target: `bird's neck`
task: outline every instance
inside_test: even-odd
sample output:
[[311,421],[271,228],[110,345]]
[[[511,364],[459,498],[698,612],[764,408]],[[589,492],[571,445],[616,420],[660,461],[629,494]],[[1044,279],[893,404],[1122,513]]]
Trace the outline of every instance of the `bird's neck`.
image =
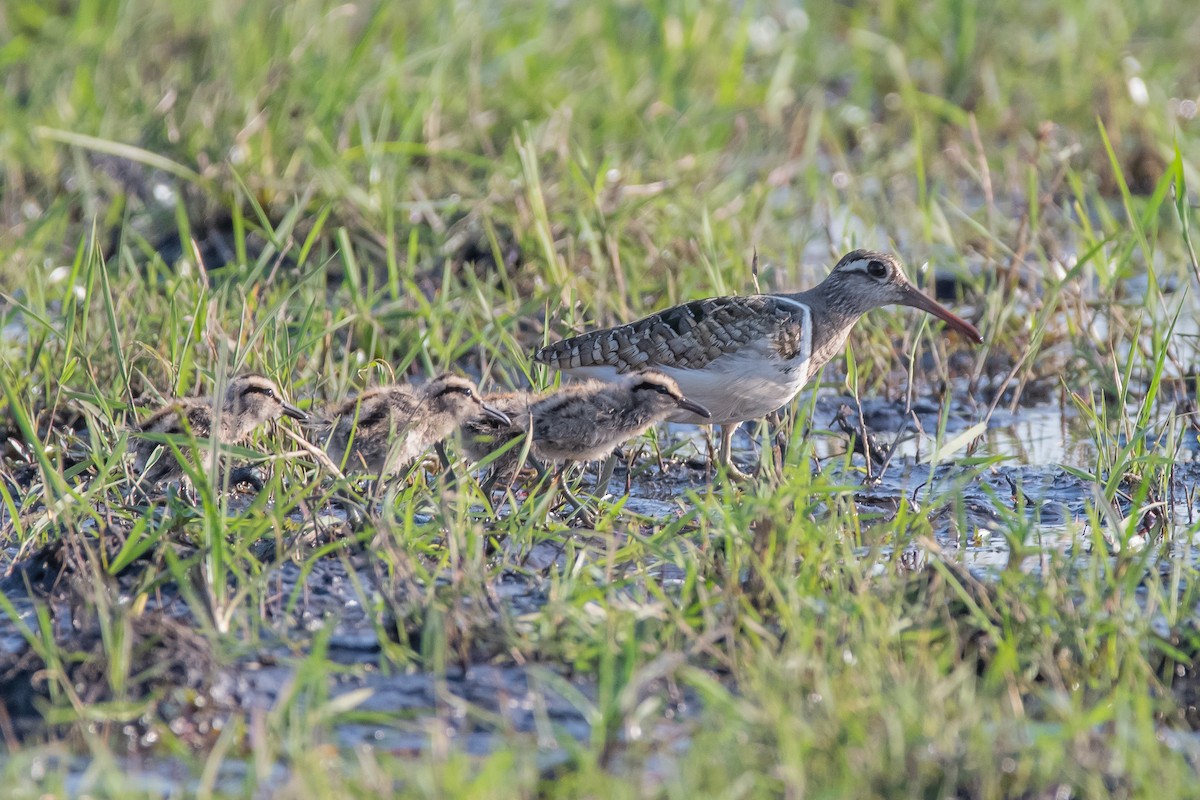
[[864,313],[831,289],[830,280],[826,281],[809,290],[792,294],[787,296],[807,306],[811,314],[812,330],[809,375],[812,375],[843,349],[851,330]]
[[647,425],[652,424],[655,419],[655,409],[648,406],[640,406],[636,408],[630,409],[623,414],[624,420],[624,427],[631,429]]

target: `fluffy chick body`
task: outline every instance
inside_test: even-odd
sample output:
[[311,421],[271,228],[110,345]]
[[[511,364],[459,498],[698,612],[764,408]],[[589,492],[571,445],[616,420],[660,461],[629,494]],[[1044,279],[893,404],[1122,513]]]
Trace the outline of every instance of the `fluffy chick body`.
[[603,458],[624,441],[642,434],[656,423],[682,410],[707,418],[708,410],[684,397],[673,379],[654,370],[634,373],[615,383],[587,380],[565,386],[558,391],[531,404],[533,453],[542,460],[589,461]]
[[441,374],[421,386],[393,385],[371,389],[333,408],[324,427],[326,449],[336,464],[344,464],[346,471],[389,474],[405,469],[427,450],[443,440],[467,419],[476,416],[492,416],[507,426],[510,419],[481,402],[475,384],[466,378],[452,374]]
[[[215,413],[214,398],[204,397],[180,398],[170,402],[141,421],[134,434],[158,434],[183,437],[190,435],[208,453],[203,444],[214,439],[214,418],[217,424],[216,439],[219,444],[231,445],[243,443],[260,425],[278,420],[285,415],[301,420],[307,418],[304,412],[286,401],[277,385],[265,376],[251,374],[238,376],[229,381],[219,413]],[[141,486],[150,487],[157,483],[182,477],[183,469],[170,448],[162,442],[139,437],[133,445],[134,461],[133,469]],[[155,451],[160,451],[158,458],[154,459]]]
[[644,371],[631,374],[616,382],[586,380],[566,385],[556,391],[542,394],[515,392],[487,395],[488,404],[504,412],[513,422],[507,426],[491,420],[471,419],[464,426],[464,447],[468,456],[477,461],[507,442],[532,430],[531,453],[541,461],[588,461],[602,458],[623,442],[643,433],[654,424],[683,409],[703,417],[708,410],[684,397],[672,379],[657,371]]

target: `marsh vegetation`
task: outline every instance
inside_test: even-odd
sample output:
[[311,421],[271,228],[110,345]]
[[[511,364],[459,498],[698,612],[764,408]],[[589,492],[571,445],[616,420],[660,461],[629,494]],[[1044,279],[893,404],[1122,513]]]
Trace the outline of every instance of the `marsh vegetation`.
[[[0,730],[5,796],[1086,797],[1195,797],[1200,765],[1196,534],[1198,129],[1200,16],[1186,0],[1133,4],[926,0],[874,4],[708,3],[195,3],[9,0],[0,10]],[[457,460],[453,487],[432,463],[376,487],[367,525],[350,526],[336,501],[346,490],[290,439],[268,430],[228,455],[256,466],[262,489],[236,484],[210,461],[190,468],[195,497],[130,498],[133,423],[168,398],[209,392],[243,370],[263,373],[305,409],[378,385],[459,370],[488,390],[540,388],[555,378],[528,358],[548,341],[699,297],[814,286],[842,253],[859,246],[895,250],[917,283],[984,331],[978,349],[905,309],[872,312],[845,349],[770,426],[746,425],[735,442],[742,464],[763,464],[754,483],[712,481],[702,429],[666,424],[632,443],[586,528],[537,488],[488,497]]]

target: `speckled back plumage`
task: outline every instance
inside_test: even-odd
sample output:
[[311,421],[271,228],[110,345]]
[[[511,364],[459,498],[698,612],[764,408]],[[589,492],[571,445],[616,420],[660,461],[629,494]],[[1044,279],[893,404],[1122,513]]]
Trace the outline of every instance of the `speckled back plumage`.
[[589,332],[545,346],[535,353],[534,360],[560,370],[597,366],[615,367],[620,374],[647,367],[669,366],[684,369],[703,369],[715,360],[754,342],[766,340],[785,358],[791,359],[804,348],[804,310],[788,298],[769,295],[753,295],[708,298],[683,304],[619,327]]

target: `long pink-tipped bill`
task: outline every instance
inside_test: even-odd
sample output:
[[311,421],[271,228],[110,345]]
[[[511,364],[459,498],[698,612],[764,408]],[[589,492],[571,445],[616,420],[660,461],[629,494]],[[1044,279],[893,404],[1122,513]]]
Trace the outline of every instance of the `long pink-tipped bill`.
[[906,288],[906,295],[903,304],[925,311],[945,321],[947,325],[961,333],[975,343],[983,343],[983,337],[977,328],[969,322],[956,315],[936,301],[922,293],[914,287],[910,286]]

